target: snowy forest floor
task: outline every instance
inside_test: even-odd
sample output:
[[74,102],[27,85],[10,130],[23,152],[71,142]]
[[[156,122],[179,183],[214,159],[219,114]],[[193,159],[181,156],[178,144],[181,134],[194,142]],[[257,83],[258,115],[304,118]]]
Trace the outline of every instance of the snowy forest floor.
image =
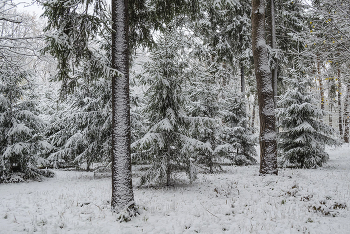
[[109,178],[93,179],[93,173],[70,171],[56,171],[56,177],[40,182],[34,182],[15,184],[0,184],[0,233],[8,234],[15,233],[99,233],[119,233],[261,233],[271,234],[291,233],[344,234],[350,232],[350,147],[347,145],[340,148],[328,149],[330,160],[324,167],[316,169],[280,169],[278,176],[258,176],[259,166],[239,167],[224,167],[225,172],[218,174],[200,174],[198,179],[192,184],[185,184],[172,187],[135,188],[135,200],[140,210],[140,215],[126,223],[115,222],[117,216],[110,211],[111,182]]

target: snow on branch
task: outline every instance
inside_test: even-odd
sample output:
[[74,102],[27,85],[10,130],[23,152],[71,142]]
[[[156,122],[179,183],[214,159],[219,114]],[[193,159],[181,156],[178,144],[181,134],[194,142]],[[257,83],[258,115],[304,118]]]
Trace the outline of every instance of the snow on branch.
[[161,133],[147,132],[144,137],[138,140],[131,144],[131,148],[133,149],[140,148],[147,148],[153,143],[157,143],[159,147],[159,148],[163,148],[165,144],[163,137]]

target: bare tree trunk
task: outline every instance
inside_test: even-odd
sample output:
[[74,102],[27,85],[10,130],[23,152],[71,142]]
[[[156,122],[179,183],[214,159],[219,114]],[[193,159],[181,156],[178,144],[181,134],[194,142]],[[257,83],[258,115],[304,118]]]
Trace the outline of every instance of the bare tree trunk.
[[330,100],[329,111],[329,125],[331,128],[333,124],[332,121],[332,108],[333,110],[332,105],[333,105],[331,101]]
[[240,62],[241,78],[241,93],[244,93],[245,91],[245,83],[244,70],[244,66],[243,61]]
[[322,80],[321,76],[320,67],[319,55],[317,58],[317,66],[318,78],[320,91],[321,103],[321,109],[324,110],[324,93]]
[[272,82],[272,76],[268,60],[268,50],[265,38],[265,6],[266,4],[265,0],[252,0],[252,42],[255,71],[257,83],[257,87],[259,108],[260,128],[260,175],[271,174],[278,174],[277,165],[277,145],[276,141],[275,118],[274,100]]
[[343,130],[342,126],[343,126],[342,116],[342,112],[341,97],[341,82],[340,69],[338,69],[338,110],[339,114],[338,123],[339,129],[339,133],[341,137],[342,139],[343,137]]
[[254,129],[255,125],[255,114],[256,116],[255,110],[256,108],[254,104],[253,103],[252,117],[251,126],[253,130],[253,134],[255,131]]
[[255,128],[254,130],[255,124],[256,109],[256,105],[255,105],[256,103],[257,95],[254,95],[254,98],[252,106],[253,106],[252,109],[252,116],[251,123],[252,133],[255,133]]
[[129,54],[128,21],[128,0],[112,0],[112,67],[122,73],[122,75],[115,75],[112,80],[112,158],[112,197],[111,202],[112,210],[119,212],[125,208],[134,209],[134,197],[132,185],[131,168],[130,135],[130,110],[129,87]]
[[[270,0],[270,8],[271,26],[271,47],[272,49],[276,49],[277,47],[276,34],[275,17],[275,13],[274,0]],[[274,103],[275,101],[274,107],[277,108],[277,61],[275,61],[275,66],[272,70],[272,75],[273,89]]]
[[350,122],[349,102],[350,102],[350,83],[348,83],[347,86],[347,99],[345,100],[344,111],[345,124],[344,129],[344,141],[347,143],[349,143],[349,138],[350,138],[349,134]]
[[336,86],[334,77],[329,79],[328,80],[328,107],[329,105],[328,112],[329,116],[328,120],[330,128],[331,127],[333,127],[333,111],[335,104],[336,90],[334,89],[335,87]]
[[166,186],[170,186],[171,174],[171,163],[170,165],[171,150],[170,145],[168,145],[166,159]]

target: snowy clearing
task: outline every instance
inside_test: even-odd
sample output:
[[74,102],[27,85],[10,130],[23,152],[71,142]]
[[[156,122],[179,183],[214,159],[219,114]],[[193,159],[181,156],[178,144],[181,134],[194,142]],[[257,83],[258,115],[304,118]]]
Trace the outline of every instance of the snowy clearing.
[[110,212],[111,181],[107,178],[101,179],[93,179],[93,173],[81,172],[69,172],[57,171],[55,178],[43,181],[17,184],[0,184],[0,233],[100,233],[246,233],[294,233],[341,234],[350,233],[350,149],[348,145],[340,148],[326,150],[330,153],[330,161],[322,168],[305,170],[297,169],[279,169],[279,176],[258,176],[258,166],[240,167],[225,167],[226,173],[210,175],[202,173],[194,183],[165,188],[135,188],[135,199],[141,214],[128,223],[122,223],[116,222],[116,215]]

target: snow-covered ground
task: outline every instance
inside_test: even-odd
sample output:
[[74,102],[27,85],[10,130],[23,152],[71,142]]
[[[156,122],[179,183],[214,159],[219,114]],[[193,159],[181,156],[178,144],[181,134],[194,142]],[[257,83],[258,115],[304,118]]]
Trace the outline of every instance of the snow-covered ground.
[[273,234],[290,233],[341,234],[350,233],[350,146],[345,146],[335,149],[329,149],[330,160],[323,168],[307,170],[295,169],[280,169],[278,176],[258,176],[258,166],[242,167],[225,167],[226,172],[213,175],[203,174],[199,175],[199,179],[192,184],[188,184],[167,188],[135,188],[135,199],[141,214],[127,223],[116,222],[116,214],[111,213],[109,202],[111,194],[111,184],[110,179],[94,179],[92,173],[80,172],[67,172],[57,171],[56,177],[42,182],[35,182],[16,184],[0,184],[0,233],[8,234],[13,233],[98,233],[209,233],[262,233]]

